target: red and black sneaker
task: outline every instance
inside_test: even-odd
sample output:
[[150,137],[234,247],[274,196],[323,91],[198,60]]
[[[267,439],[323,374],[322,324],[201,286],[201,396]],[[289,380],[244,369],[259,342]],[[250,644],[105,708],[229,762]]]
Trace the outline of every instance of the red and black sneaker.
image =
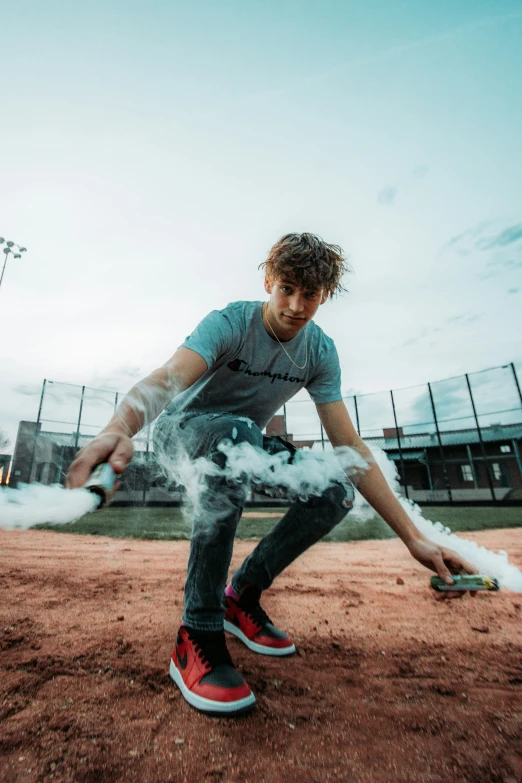
[[170,665],[170,676],[178,686],[183,696],[190,705],[202,712],[213,715],[235,715],[249,711],[254,708],[256,702],[255,697],[239,672],[235,669],[226,645],[225,635],[223,631],[201,631],[182,626],[179,630]]
[[238,597],[231,585],[228,585],[225,592],[226,615],[224,624],[225,630],[239,638],[250,649],[257,653],[275,656],[283,656],[293,654],[296,648],[291,638],[283,631],[275,626],[260,605],[259,600],[261,593],[261,589],[254,585],[248,585]]

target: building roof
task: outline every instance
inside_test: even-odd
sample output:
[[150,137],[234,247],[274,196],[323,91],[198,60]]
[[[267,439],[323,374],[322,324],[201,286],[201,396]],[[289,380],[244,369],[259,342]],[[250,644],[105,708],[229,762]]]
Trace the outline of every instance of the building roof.
[[[401,435],[400,440],[400,446],[404,459],[412,460],[425,458],[425,448],[438,448],[438,439],[436,433],[420,433],[412,435]],[[481,429],[482,438],[484,442],[496,442],[522,438],[522,423],[507,425],[495,425]],[[442,446],[470,445],[479,443],[478,433],[476,429],[441,432]],[[76,440],[76,434],[45,431],[41,431],[39,435],[51,440],[55,445],[74,447]],[[399,446],[397,437],[387,438],[382,437],[376,438],[365,438],[370,443],[376,445],[387,452],[398,452]],[[148,447],[145,439],[135,438],[133,441],[135,452],[146,452]],[[78,439],[78,449],[86,446],[94,436],[81,434]],[[392,458],[399,457],[393,453]]]
[[[421,460],[426,458],[426,452],[425,448],[420,450],[404,451],[402,454],[402,458],[408,461]],[[400,461],[401,457],[398,451],[391,454],[389,454],[389,458],[394,461]]]
[[[509,425],[495,425],[481,429],[482,438],[484,442],[495,442],[516,439],[522,439],[522,423]],[[479,443],[479,437],[476,429],[468,429],[440,433],[443,446],[468,445]],[[400,446],[401,450],[435,447],[439,445],[436,433],[420,433],[418,434],[400,436]],[[364,438],[369,442],[376,445],[386,451],[399,449],[399,443],[397,437],[389,438],[371,438]]]

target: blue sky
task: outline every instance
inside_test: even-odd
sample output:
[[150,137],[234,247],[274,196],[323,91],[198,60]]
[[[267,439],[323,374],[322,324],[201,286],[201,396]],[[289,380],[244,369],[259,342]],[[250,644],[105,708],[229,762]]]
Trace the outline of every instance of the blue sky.
[[43,377],[123,390],[168,358],[203,315],[234,300],[264,298],[258,266],[277,237],[289,231],[312,231],[346,248],[354,269],[349,294],[322,307],[316,320],[336,340],[342,364],[344,389],[365,392],[422,382],[512,361],[521,362],[522,290],[522,4],[518,2],[196,2],[20,3],[3,10],[0,234],[30,248],[20,263],[10,260],[0,293],[1,428],[13,435],[19,418],[34,418]]

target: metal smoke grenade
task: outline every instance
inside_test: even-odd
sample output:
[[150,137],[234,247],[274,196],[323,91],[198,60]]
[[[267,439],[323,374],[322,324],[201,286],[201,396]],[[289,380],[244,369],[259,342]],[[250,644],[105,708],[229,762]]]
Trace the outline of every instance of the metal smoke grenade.
[[98,465],[91,474],[88,480],[83,487],[99,497],[97,510],[99,510],[109,503],[115,491],[115,486],[117,475],[107,461]]
[[497,579],[489,575],[469,574],[463,575],[452,575],[454,580],[454,584],[449,585],[441,578],[437,576],[432,576],[430,580],[431,586],[434,590],[441,592],[458,591],[468,591],[466,590],[476,591],[483,590],[496,591],[501,588]]

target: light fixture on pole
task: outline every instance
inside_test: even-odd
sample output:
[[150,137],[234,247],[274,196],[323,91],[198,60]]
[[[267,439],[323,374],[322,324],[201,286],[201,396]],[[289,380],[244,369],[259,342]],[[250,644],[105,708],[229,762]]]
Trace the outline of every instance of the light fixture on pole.
[[[0,287],[4,276],[7,260],[10,254],[15,258],[21,258],[21,254],[27,250],[26,248],[19,245],[11,241],[6,241],[4,238],[0,237],[0,245],[5,242],[6,246],[3,250],[5,257],[0,278]],[[13,248],[18,248],[18,252],[14,252]]]

